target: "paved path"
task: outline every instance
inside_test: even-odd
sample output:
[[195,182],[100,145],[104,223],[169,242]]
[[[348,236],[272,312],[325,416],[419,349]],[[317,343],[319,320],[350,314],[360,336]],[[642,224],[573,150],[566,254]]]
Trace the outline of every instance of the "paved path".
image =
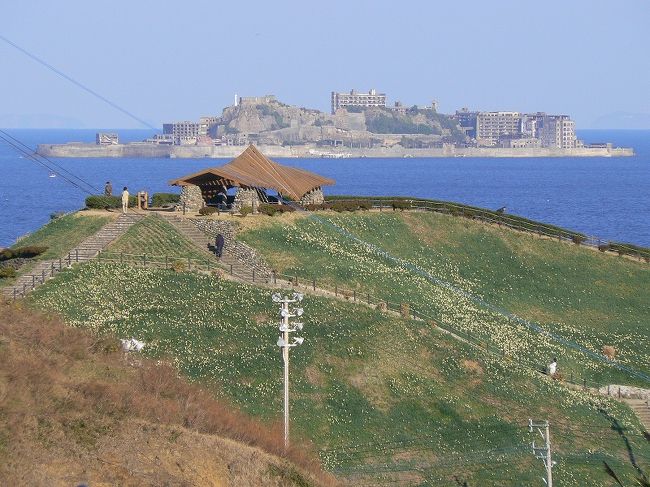
[[87,238],[69,252],[57,259],[37,261],[35,266],[27,273],[19,276],[13,284],[1,289],[2,296],[7,299],[14,300],[25,296],[34,289],[54,276],[63,269],[69,267],[74,264],[84,262],[95,258],[100,251],[105,249],[108,245],[122,235],[134,224],[143,219],[144,215],[137,213],[121,214],[117,219],[105,225],[94,234]]

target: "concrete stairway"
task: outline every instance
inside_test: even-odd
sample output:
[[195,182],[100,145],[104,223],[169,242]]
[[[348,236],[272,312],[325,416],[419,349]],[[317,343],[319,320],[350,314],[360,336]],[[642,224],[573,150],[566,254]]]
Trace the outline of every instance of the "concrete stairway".
[[40,261],[27,273],[18,277],[15,283],[2,289],[2,296],[6,299],[14,300],[23,297],[37,287],[45,282],[63,269],[77,263],[85,262],[96,257],[100,250],[105,249],[108,245],[126,232],[131,226],[144,218],[143,214],[121,214],[116,220],[105,225],[97,232],[86,239],[66,254],[57,259]]
[[227,273],[238,279],[248,282],[259,280],[265,282],[269,281],[268,277],[261,278],[259,274],[256,275],[252,267],[237,259],[231,251],[232,247],[237,242],[227,242],[224,248],[220,259],[217,258],[214,253],[209,250],[209,246],[213,245],[215,240],[215,236],[211,236],[198,229],[192,222],[181,216],[174,213],[159,213],[163,218],[170,223],[183,235],[195,244],[204,254],[206,258],[211,259],[218,263]]
[[645,427],[646,431],[650,433],[650,406],[647,399],[624,399],[625,403],[633,410],[640,420]]

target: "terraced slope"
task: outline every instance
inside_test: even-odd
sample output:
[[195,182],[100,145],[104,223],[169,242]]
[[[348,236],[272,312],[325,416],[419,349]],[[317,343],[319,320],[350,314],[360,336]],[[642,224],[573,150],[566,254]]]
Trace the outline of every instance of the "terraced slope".
[[[529,418],[551,421],[556,464],[554,477],[560,486],[609,485],[610,479],[602,466],[604,460],[627,485],[649,471],[650,447],[634,414],[621,403],[570,390],[540,374],[515,367],[508,358],[494,358],[445,336],[425,322],[400,320],[350,303],[307,297],[303,301],[306,343],[292,350],[292,433],[312,440],[319,449],[326,468],[355,485],[399,484],[404,485],[536,485],[542,472],[542,465],[531,456],[529,443],[537,438],[524,428]],[[169,358],[187,377],[202,382],[249,413],[270,422],[281,418],[281,357],[277,349],[277,307],[271,302],[269,291],[215,279],[211,276],[93,262],[65,271],[34,292],[29,299],[33,306],[62,313],[71,325],[125,337],[133,336],[146,342],[145,355],[155,358]],[[331,260],[332,269],[341,271],[337,261]]]

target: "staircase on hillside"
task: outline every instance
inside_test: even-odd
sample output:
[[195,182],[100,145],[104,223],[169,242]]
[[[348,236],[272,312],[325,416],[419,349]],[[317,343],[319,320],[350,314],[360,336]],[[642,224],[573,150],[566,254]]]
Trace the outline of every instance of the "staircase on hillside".
[[644,427],[645,427],[646,431],[650,433],[650,406],[649,399],[625,399],[625,401],[628,405],[635,413],[640,420]]
[[77,263],[85,262],[94,258],[112,242],[122,235],[134,224],[143,219],[143,214],[121,214],[116,220],[105,225],[97,232],[87,238],[65,255],[57,259],[40,261],[26,274],[19,276],[15,283],[2,289],[2,296],[9,299],[16,299],[24,296],[65,268]]
[[222,257],[218,260],[213,252],[209,251],[209,245],[214,245],[214,237],[208,235],[199,229],[190,221],[177,214],[165,213],[159,213],[164,219],[170,223],[183,235],[196,245],[200,249],[204,252],[205,256],[216,261],[230,274],[234,277],[247,282],[256,281],[256,280],[265,281],[269,280],[268,276],[261,276],[249,265],[237,259],[233,253],[232,249],[236,242],[227,242],[222,253]]

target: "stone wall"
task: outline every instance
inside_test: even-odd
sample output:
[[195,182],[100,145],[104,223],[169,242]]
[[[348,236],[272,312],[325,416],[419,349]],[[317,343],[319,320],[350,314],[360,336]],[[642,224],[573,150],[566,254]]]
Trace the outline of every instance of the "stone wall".
[[189,219],[199,230],[213,238],[220,233],[224,236],[224,250],[232,255],[239,261],[255,270],[256,274],[263,276],[270,276],[272,272],[271,268],[257,253],[255,249],[240,241],[236,240],[237,230],[237,224],[233,222],[222,220],[200,219]]
[[195,185],[186,185],[182,187],[179,203],[177,209],[182,212],[184,204],[187,210],[197,210],[201,208],[205,205],[200,188]]
[[260,202],[259,197],[256,190],[249,188],[243,188],[239,187],[236,192],[233,204],[233,208],[239,210],[242,208],[247,207],[252,208],[254,212],[259,208]]
[[[270,158],[370,157],[380,158],[425,157],[536,157],[617,157],[634,156],[634,150],[630,148],[586,148],[564,149],[539,148],[519,149],[489,148],[455,148],[405,149],[399,146],[389,147],[358,148],[342,147],[322,147],[315,144],[306,144],[294,146],[268,145],[259,145],[258,150]],[[124,144],[105,146],[100,146],[94,144],[39,144],[37,151],[39,155],[51,157],[103,157],[146,158],[150,157],[161,158],[171,156],[181,158],[235,158],[245,150],[245,146],[176,146],[149,144]]]
[[324,203],[324,197],[322,189],[318,187],[310,191],[303,196],[300,201],[300,204],[304,206],[311,204],[315,204],[318,205]]

